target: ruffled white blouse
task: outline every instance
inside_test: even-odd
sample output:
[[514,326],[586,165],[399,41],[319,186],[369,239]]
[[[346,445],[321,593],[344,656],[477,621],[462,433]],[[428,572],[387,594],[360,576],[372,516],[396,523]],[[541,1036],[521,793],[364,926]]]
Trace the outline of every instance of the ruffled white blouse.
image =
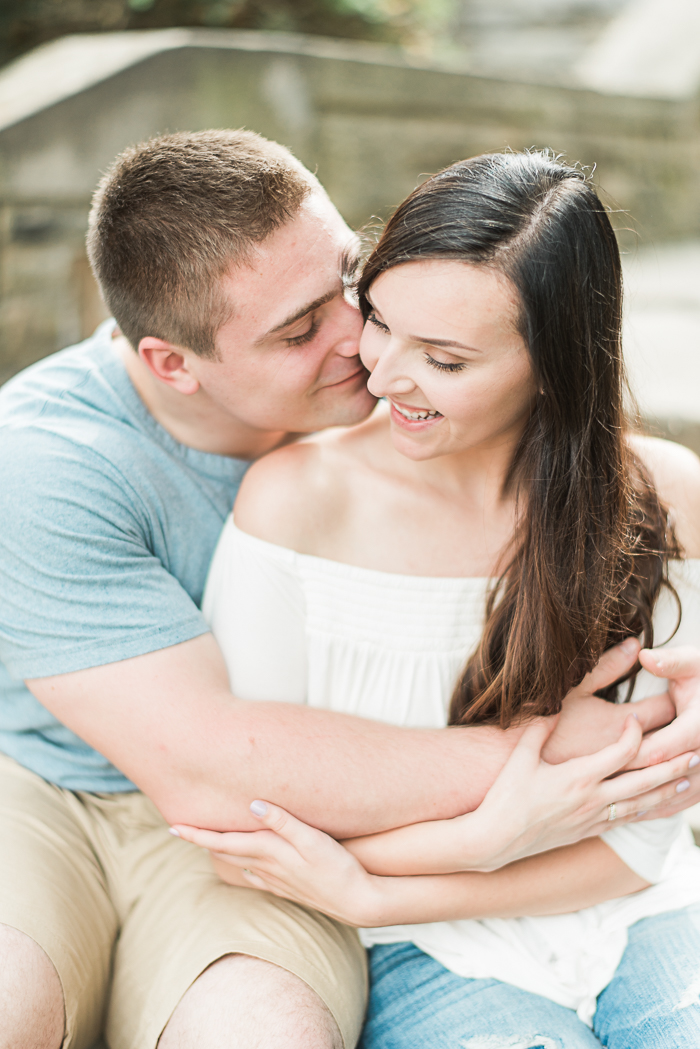
[[[431,578],[384,573],[306,555],[262,541],[238,530],[230,517],[224,528],[210,571],[202,609],[224,654],[233,693],[243,700],[270,700],[300,703],[404,726],[443,727],[447,721],[449,701],[459,673],[481,636],[489,581],[481,578]],[[547,997],[576,1011],[590,1025],[598,995],[611,979],[626,947],[628,927],[642,918],[700,901],[700,854],[680,816],[613,828],[602,837],[628,866],[653,885],[647,890],[570,914],[545,917],[454,921],[366,930],[361,933],[365,945],[410,941],[450,970],[465,977],[494,978]],[[682,602],[683,617],[670,645],[697,644],[700,634],[700,560],[674,563],[672,575]],[[654,619],[656,644],[671,636],[676,620],[676,606],[665,591],[657,603]],[[642,670],[636,679],[633,701],[663,691],[665,683]]]

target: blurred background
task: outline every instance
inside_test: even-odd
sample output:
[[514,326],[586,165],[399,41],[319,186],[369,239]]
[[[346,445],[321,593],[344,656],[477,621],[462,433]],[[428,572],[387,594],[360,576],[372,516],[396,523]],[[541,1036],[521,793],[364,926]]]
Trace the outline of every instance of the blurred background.
[[547,146],[591,168],[613,211],[624,255],[627,284],[626,347],[634,388],[649,426],[700,450],[700,3],[696,0],[0,0],[0,383],[34,360],[89,335],[105,313],[86,260],[83,243],[90,197],[100,173],[123,147],[165,130],[247,126],[289,145],[320,177],[346,219],[356,226],[383,217],[421,178],[458,159],[488,150]]

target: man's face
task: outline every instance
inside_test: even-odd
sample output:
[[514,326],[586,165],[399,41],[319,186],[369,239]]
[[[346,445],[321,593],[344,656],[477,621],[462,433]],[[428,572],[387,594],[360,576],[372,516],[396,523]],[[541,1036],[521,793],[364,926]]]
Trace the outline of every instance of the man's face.
[[235,267],[224,277],[224,292],[232,306],[231,317],[216,334],[218,361],[188,355],[188,367],[210,400],[245,425],[263,431],[310,432],[334,425],[352,425],[367,416],[376,402],[366,388],[367,373],[358,357],[362,322],[360,312],[345,298],[341,272],[342,253],[353,248],[354,236],[328,199],[320,193],[312,193],[296,216],[254,249],[246,265]]

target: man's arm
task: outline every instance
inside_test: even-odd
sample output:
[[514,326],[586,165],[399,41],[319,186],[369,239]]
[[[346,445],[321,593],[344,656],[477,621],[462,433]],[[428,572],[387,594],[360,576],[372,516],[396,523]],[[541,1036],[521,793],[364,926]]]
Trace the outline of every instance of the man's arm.
[[437,819],[476,807],[508,756],[518,736],[485,727],[466,730],[412,730],[294,704],[238,701],[230,694],[224,661],[211,633],[181,644],[111,665],[26,682],[39,701],[61,721],[111,761],[153,800],[168,821],[221,829],[258,827],[249,812],[250,801],[261,795],[273,798],[308,822],[337,836],[350,836],[414,821]]
[[[108,665],[26,682],[39,701],[68,727],[110,760],[153,800],[168,821],[218,829],[255,829],[248,807],[254,797],[266,797],[335,837],[354,837],[420,821],[450,818],[477,808],[506,761],[522,732],[483,726],[434,730],[401,728],[342,714],[283,703],[238,701],[230,694],[225,664],[213,636],[207,634],[178,645]],[[588,701],[580,704],[578,733],[568,727],[564,750],[556,760],[592,751],[620,737],[625,710],[601,703],[601,717],[592,723]],[[613,681],[635,657],[617,648],[606,655],[593,676],[575,691],[580,696],[605,677]],[[667,720],[666,704],[637,704],[644,730]]]

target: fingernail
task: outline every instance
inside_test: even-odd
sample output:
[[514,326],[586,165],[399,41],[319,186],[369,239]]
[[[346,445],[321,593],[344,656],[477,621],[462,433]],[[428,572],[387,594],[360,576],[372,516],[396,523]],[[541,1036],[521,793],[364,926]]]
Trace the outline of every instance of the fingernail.
[[683,792],[690,787],[690,782],[687,780],[682,780],[677,784],[676,788],[676,792],[679,793]]
[[174,836],[178,837],[182,837],[177,829],[173,827],[169,827],[169,833]]
[[629,638],[621,644],[621,649],[625,654],[629,654],[636,653],[638,646],[638,642],[633,638]]
[[268,811],[268,805],[263,801],[255,800],[250,804],[250,809],[253,814],[259,817],[262,817],[266,815]]
[[691,757],[689,764],[689,768],[693,768],[700,764],[700,757],[696,754]]
[[641,817],[646,814],[648,810],[643,810],[637,813],[637,817]]
[[639,720],[639,718],[637,714],[636,713],[632,713],[632,715],[638,722]]

